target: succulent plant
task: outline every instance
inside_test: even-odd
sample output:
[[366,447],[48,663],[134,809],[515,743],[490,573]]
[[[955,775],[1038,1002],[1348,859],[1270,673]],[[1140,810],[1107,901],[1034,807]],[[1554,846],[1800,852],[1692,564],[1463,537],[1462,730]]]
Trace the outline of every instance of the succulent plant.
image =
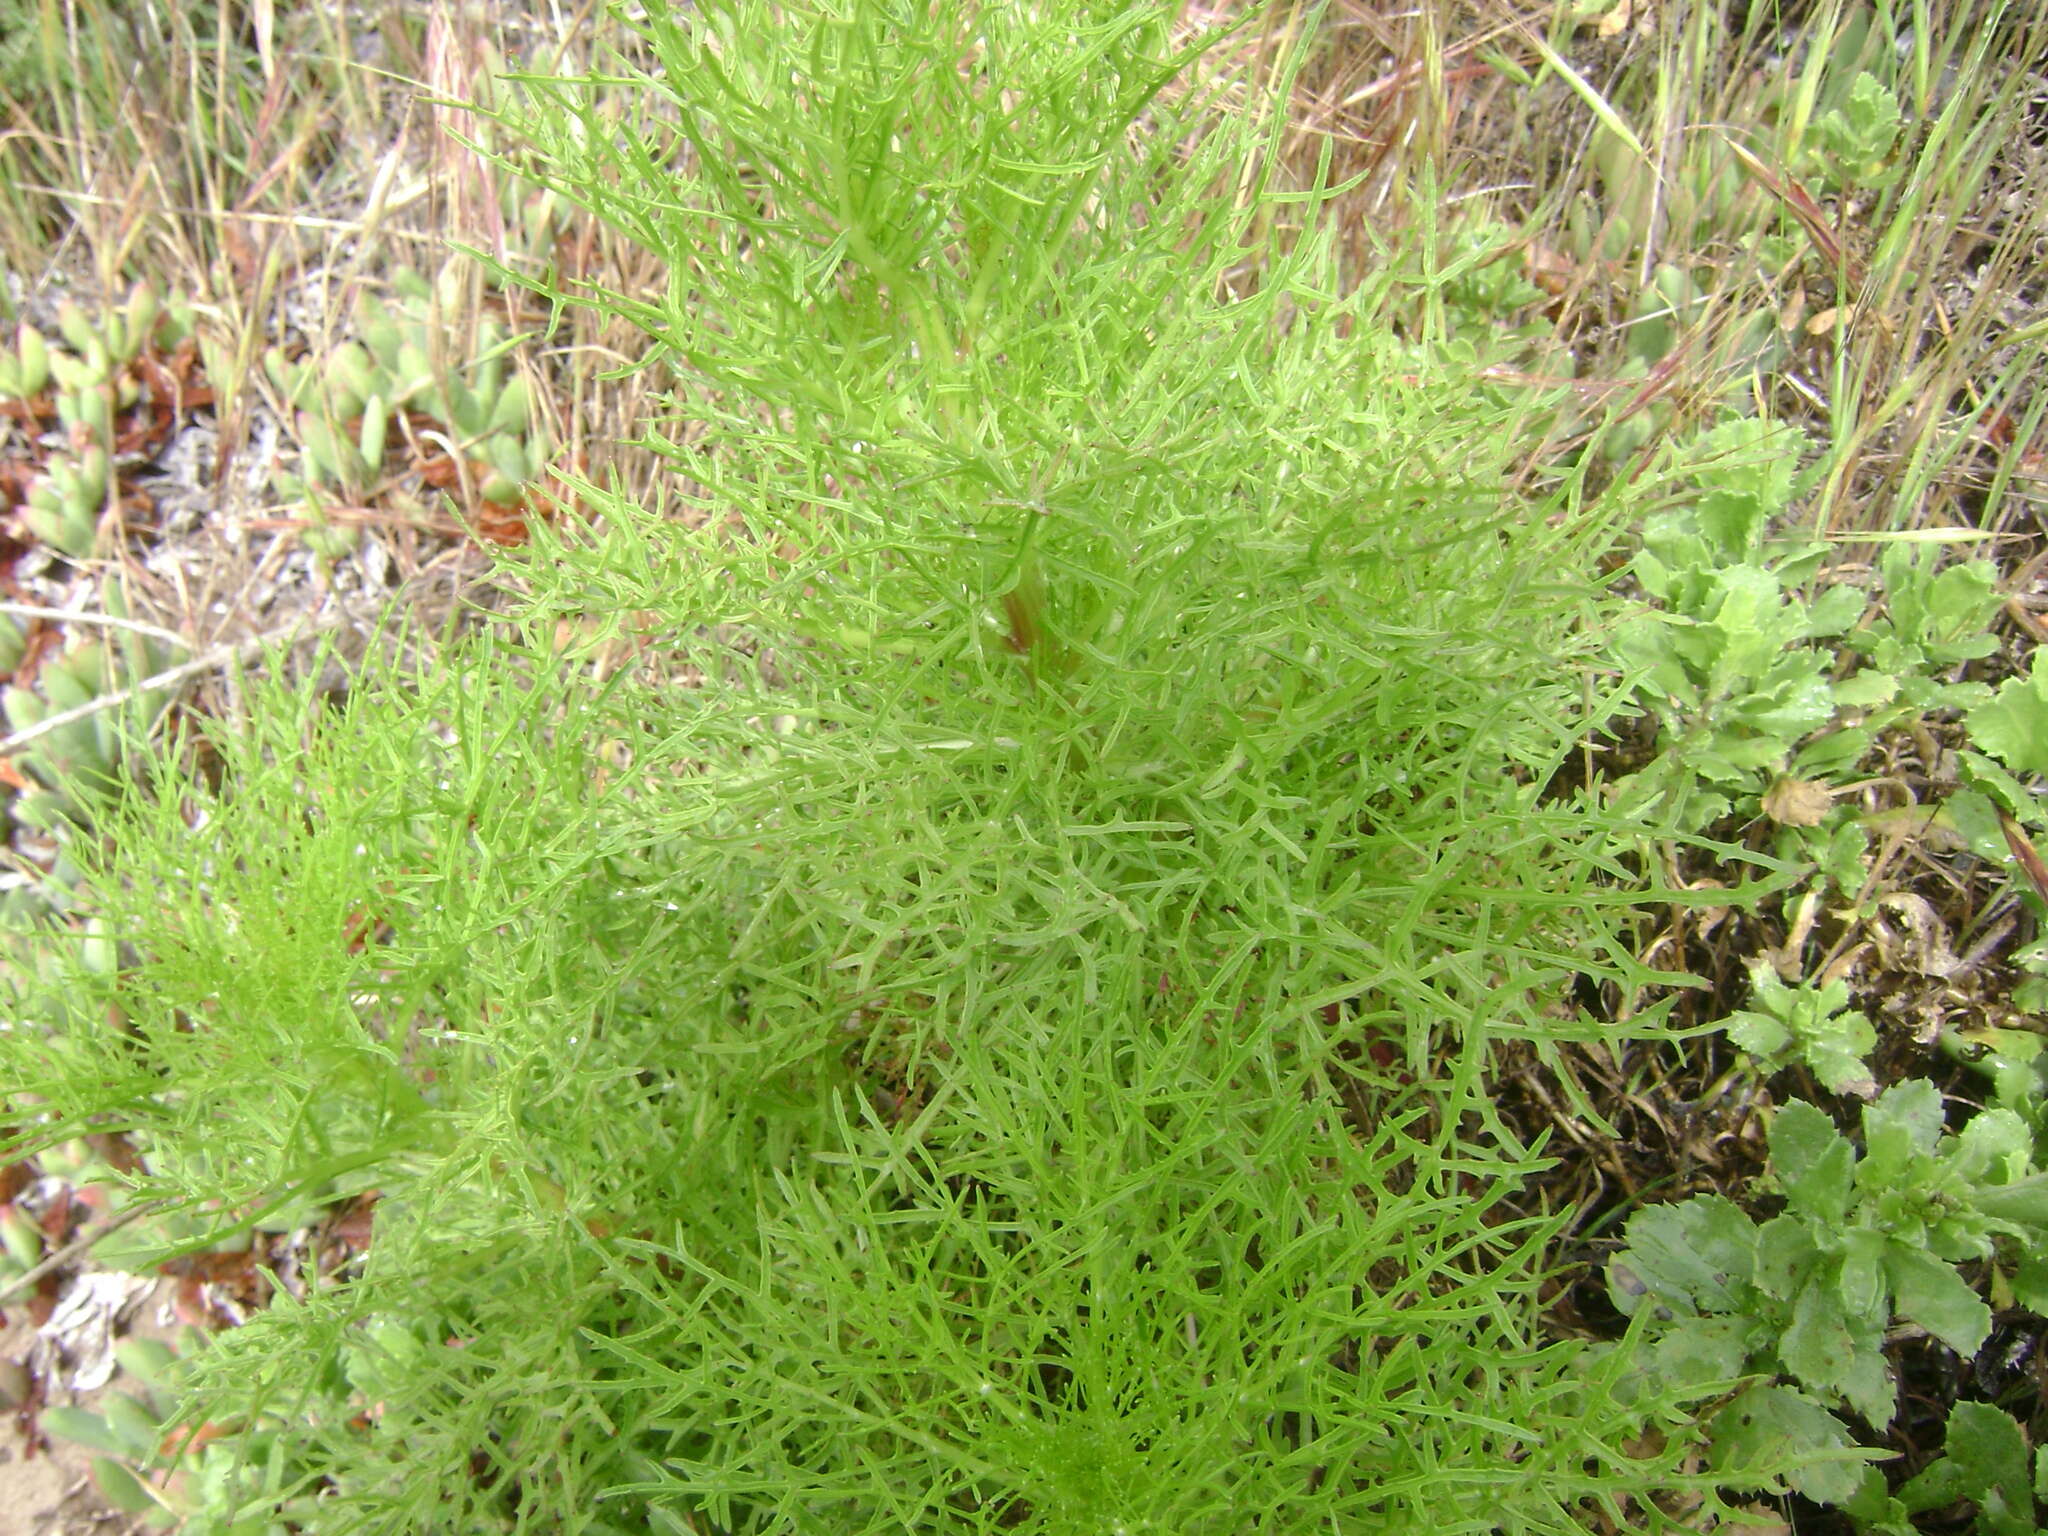
[[[127,732],[147,728],[168,702],[163,694],[130,699],[125,709],[112,707],[59,726],[20,748],[20,766],[41,787],[22,796],[12,808],[18,821],[47,830],[78,819],[87,803],[117,784]],[[123,632],[116,641],[92,640],[76,645],[39,669],[33,688],[16,684],[0,692],[0,711],[11,731],[22,731],[109,694],[132,686],[168,665],[166,647],[143,636]],[[107,610],[116,617],[127,616],[118,585],[106,588]]]
[[[326,521],[325,508],[333,495],[359,501],[375,491],[396,421],[421,420],[447,440],[449,456],[465,466],[451,478],[468,485],[478,499],[505,508],[519,503],[553,460],[553,448],[535,421],[529,383],[507,367],[507,356],[519,340],[494,319],[480,320],[471,337],[459,338],[444,316],[461,311],[472,268],[452,257],[432,282],[411,268],[395,273],[390,300],[364,294],[356,312],[359,340],[347,341],[323,358],[290,359],[279,347],[264,353],[263,370],[280,397],[290,407],[303,455],[300,474],[279,476],[275,489],[288,499],[303,500],[315,525],[308,536],[322,552],[335,552],[353,534]],[[546,232],[557,215],[553,204],[529,202],[525,209],[536,230]]]
[[174,1466],[178,1458],[170,1445],[183,1356],[204,1345],[196,1330],[187,1329],[183,1352],[160,1339],[132,1337],[115,1344],[115,1357],[139,1390],[109,1392],[94,1412],[64,1403],[44,1408],[39,1416],[42,1429],[94,1452],[91,1475],[100,1492],[114,1508],[157,1528],[172,1528],[198,1509],[180,1478],[162,1476],[166,1464]]
[[11,676],[26,656],[28,633],[26,622],[12,613],[0,614],[0,672]]
[[28,400],[40,393],[48,383],[50,376],[48,343],[34,327],[24,323],[18,327],[15,346],[12,352],[0,348],[0,399]]
[[557,191],[515,175],[506,178],[500,191],[500,207],[506,220],[508,241],[516,234],[522,245],[520,253],[531,259],[542,259],[560,235],[568,229],[571,209]]
[[21,514],[30,531],[43,543],[76,560],[90,559],[97,551],[100,523],[111,478],[111,462],[106,448],[96,441],[76,459],[53,453],[45,473],[32,482]]
[[35,538],[75,561],[97,555],[103,512],[116,481],[112,462],[118,419],[141,401],[143,385],[134,365],[147,346],[175,346],[193,333],[193,312],[180,298],[166,304],[148,283],[139,283],[123,303],[96,320],[70,299],[58,308],[57,327],[63,346],[54,346],[33,326],[20,325],[12,351],[0,350],[0,398],[31,406],[54,386],[54,399],[28,413],[37,417],[53,407],[65,444],[50,453],[44,472],[32,483],[21,516]]
[[0,1283],[10,1282],[26,1274],[44,1259],[44,1236],[36,1221],[12,1202],[0,1207]]

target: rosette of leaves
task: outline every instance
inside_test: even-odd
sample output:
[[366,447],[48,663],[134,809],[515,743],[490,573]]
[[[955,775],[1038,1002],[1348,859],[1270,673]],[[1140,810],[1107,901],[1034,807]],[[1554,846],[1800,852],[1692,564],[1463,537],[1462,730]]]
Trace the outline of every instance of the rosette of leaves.
[[[1819,543],[1772,547],[1766,539],[1770,521],[1786,510],[1800,486],[1799,458],[1806,439],[1797,430],[1743,418],[1709,432],[1687,451],[1684,478],[1692,492],[1686,506],[1648,518],[1632,572],[1656,608],[1623,627],[1618,652],[1638,680],[1638,697],[1658,725],[1658,759],[1632,780],[1632,797],[1685,831],[1697,830],[1737,809],[1754,813],[1765,790],[1794,765],[1801,744],[1833,720],[1838,703],[1830,682],[1831,654],[1811,642],[1849,630],[1864,610],[1863,593],[1836,585],[1809,599],[1802,593],[1827,552]],[[1869,738],[1844,732],[1830,746],[1831,756],[1854,763]]]
[[1992,655],[1997,643],[1987,628],[1999,605],[1995,567],[1983,560],[1939,566],[1939,547],[1921,542],[1894,542],[1887,547],[1881,559],[1885,612],[1846,634],[1846,644],[1865,659],[1865,668],[1834,686],[1839,703],[1875,711],[1879,723],[1934,709],[1977,707],[1992,698],[1991,688],[1982,683],[1943,677],[1965,663]]
[[388,307],[369,294],[362,301],[361,324],[364,341],[385,376],[397,381],[395,400],[422,411],[440,423],[462,455],[487,467],[477,491],[485,500],[508,505],[521,497],[525,483],[541,476],[550,458],[550,447],[532,422],[532,404],[527,380],[508,369],[509,352],[520,341],[488,317],[477,325],[468,363],[453,367],[436,359],[450,356],[447,338],[436,336],[437,317],[456,309],[465,270],[452,258],[432,285],[413,271],[401,272],[394,282],[396,302]]
[[1526,275],[1517,233],[1496,220],[1482,219],[1458,225],[1445,233],[1449,249],[1437,274],[1450,334],[1484,331],[1487,340],[1497,345],[1504,337],[1530,353],[1552,340],[1555,329],[1539,311],[1551,298]]
[[1628,1224],[1626,1247],[1608,1266],[1609,1293],[1622,1314],[1642,1320],[1634,1366],[1639,1385],[1704,1400],[1735,1394],[1704,1420],[1713,1465],[1732,1485],[1789,1443],[1811,1458],[1786,1482],[1821,1503],[1844,1503],[1867,1487],[1864,1460],[1842,1411],[1881,1429],[1895,1417],[1898,1391],[1882,1349],[1894,1321],[1912,1323],[1965,1358],[1979,1350],[1990,1332],[1991,1310],[1956,1266],[1993,1260],[2023,1306],[2048,1308],[2048,1177],[2032,1164],[2031,1134],[2017,1115],[1983,1111],[1958,1133],[1945,1129],[1940,1091],[1922,1079],[1895,1085],[1862,1112],[1862,1154],[1819,1108],[1796,1100],[1777,1111],[1769,1131],[1771,1185],[1785,1198],[1782,1213],[1761,1223],[1723,1196],[1704,1196],[1639,1212]]
[[1881,80],[1869,71],[1858,71],[1834,104],[1812,121],[1811,130],[1800,145],[1796,163],[1800,171],[1829,192],[1840,194],[1877,190],[1897,180],[1906,167],[1897,154],[1905,124],[1896,94]]
[[1752,1008],[1733,1014],[1724,1023],[1730,1040],[1753,1057],[1767,1073],[1796,1064],[1804,1065],[1829,1092],[1865,1098],[1875,1095],[1876,1085],[1866,1060],[1876,1041],[1876,1032],[1865,1015],[1848,1007],[1848,983],[1836,980],[1817,988],[1809,984],[1787,985],[1765,960],[1752,965]]
[[73,560],[91,559],[99,549],[101,518],[110,481],[110,460],[106,449],[95,442],[74,459],[61,454],[52,454],[45,473],[32,482],[22,508],[23,521],[38,540]]

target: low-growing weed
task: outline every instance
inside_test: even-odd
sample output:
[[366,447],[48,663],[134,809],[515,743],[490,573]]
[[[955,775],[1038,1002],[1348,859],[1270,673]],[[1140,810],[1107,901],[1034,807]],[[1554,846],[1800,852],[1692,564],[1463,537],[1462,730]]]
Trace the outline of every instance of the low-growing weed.
[[[1679,456],[1678,508],[1648,517],[1631,571],[1655,607],[1622,629],[1616,652],[1638,677],[1638,696],[1658,726],[1655,761],[1616,786],[1619,797],[1666,824],[1692,832],[1732,817],[1770,822],[1777,856],[1808,867],[1837,891],[1856,896],[1865,879],[1867,831],[1852,806],[1836,802],[1882,731],[1919,728],[1934,712],[1964,710],[1991,723],[1994,741],[2018,698],[1957,674],[1996,648],[1988,627],[1999,603],[1992,571],[1982,560],[1942,565],[1936,540],[1892,540],[1879,561],[1881,604],[1852,580],[1820,579],[1833,544],[1775,535],[1813,473],[1802,465],[1804,439],[1796,431],[1741,417],[1704,435]],[[1992,776],[2000,771],[1977,753],[1961,759]]]
[[1869,1098],[1877,1092],[1867,1059],[1876,1042],[1876,1033],[1864,1014],[1848,1008],[1848,984],[1837,979],[1817,988],[1809,984],[1788,987],[1767,960],[1752,966],[1752,1008],[1729,1016],[1724,1025],[1730,1040],[1753,1057],[1767,1073],[1795,1063],[1804,1065],[1829,1092]]
[[1890,1497],[1874,1486],[1848,1505],[1860,1528],[1879,1536],[1920,1536],[1911,1516],[1966,1503],[1974,1510],[1976,1536],[2040,1536],[2036,1502],[2048,1501],[2048,1448],[2029,1449],[2023,1429],[2010,1415],[1987,1403],[1959,1402],[1948,1417],[1943,1455]]
[[[1617,651],[1639,678],[1640,695],[1659,724],[1657,762],[1627,780],[1624,792],[1683,830],[1696,830],[1739,810],[1754,814],[1766,790],[1792,768],[1797,749],[1834,719],[1837,705],[1830,683],[1831,654],[1811,641],[1838,637],[1858,622],[1867,601],[1858,588],[1834,584],[1810,601],[1801,590],[1826,555],[1826,546],[1810,542],[1771,543],[1772,523],[1788,509],[1800,483],[1804,439],[1793,430],[1746,418],[1728,422],[1704,437],[1683,456],[1684,505],[1648,518],[1632,572],[1658,608],[1633,622],[1621,635]],[[1852,764],[1866,738],[1859,737],[1847,757]]]
[[121,472],[160,445],[175,420],[183,387],[177,353],[192,336],[195,317],[182,298],[166,302],[150,284],[140,283],[118,304],[97,315],[68,299],[58,311],[60,345],[53,345],[31,325],[18,326],[13,350],[0,349],[0,409],[33,441],[31,460],[41,466],[20,500],[21,522],[36,539],[76,562],[111,552],[124,500]]
[[[1957,753],[1963,785],[1938,809],[1941,816],[1978,856],[2002,864],[2015,863],[2022,876],[2022,898],[2037,923],[2048,910],[2048,876],[2027,832],[2048,826],[2048,814],[2035,787],[2048,772],[2048,656],[2036,648],[2027,672],[2008,677],[1967,711],[1963,719],[1971,747]],[[2048,945],[2038,932],[2013,955],[2026,977],[2012,993],[2015,1005],[2030,1012],[2048,1008]]]
[[1884,610],[1846,634],[1846,642],[1867,664],[1851,678],[1834,684],[1838,702],[1869,712],[1866,729],[1909,719],[1927,711],[1975,708],[1992,696],[1988,685],[1952,675],[1964,664],[1990,656],[1998,648],[1989,627],[2000,602],[1993,565],[1983,559],[1941,565],[1938,543],[1917,539],[1888,542],[1880,561]]
[[118,794],[131,769],[129,748],[145,740],[171,701],[165,689],[139,686],[163,673],[177,657],[168,636],[147,626],[123,627],[128,604],[118,583],[108,583],[103,596],[109,622],[103,637],[81,642],[40,662],[31,683],[11,682],[0,695],[0,712],[11,732],[28,783],[12,802],[11,815],[22,824],[49,832],[89,822],[93,811]]
[[395,274],[389,303],[365,292],[358,304],[356,325],[361,338],[344,341],[328,352],[291,360],[277,347],[264,353],[263,370],[293,416],[301,448],[300,473],[279,475],[273,489],[306,512],[308,547],[330,559],[352,546],[360,530],[328,515],[337,504],[359,507],[384,486],[387,453],[403,446],[425,483],[447,493],[460,516],[479,537],[496,543],[517,544],[527,535],[527,519],[553,510],[542,483],[556,454],[544,428],[535,421],[530,386],[512,356],[520,340],[494,318],[484,318],[465,336],[447,318],[464,312],[463,296],[474,274],[470,263],[457,255],[430,281],[409,269]]
[[1757,1459],[1793,1446],[1807,1463],[1786,1478],[1791,1487],[1823,1503],[1846,1504],[1883,1487],[1858,1467],[1857,1441],[1838,1410],[1882,1431],[1897,1412],[1897,1388],[1882,1347],[1895,1320],[1914,1325],[1967,1358],[1989,1335],[1992,1313],[1957,1266],[1990,1262],[2025,1306],[2048,1307],[2048,1175],[2034,1166],[2032,1134],[2018,1116],[2002,1110],[1981,1111],[1958,1133],[1945,1128],[1940,1093],[1917,1078],[1892,1087],[1862,1111],[1862,1153],[1819,1108],[1794,1100],[1777,1109],[1769,1131],[1771,1184],[1786,1202],[1782,1213],[1760,1223],[1724,1197],[1706,1196],[1641,1211],[1628,1222],[1626,1248],[1608,1267],[1609,1292],[1624,1315],[1646,1319],[1636,1380],[1707,1403],[1739,1388],[1707,1421],[1715,1465],[1732,1484],[1769,1485],[1751,1471]]

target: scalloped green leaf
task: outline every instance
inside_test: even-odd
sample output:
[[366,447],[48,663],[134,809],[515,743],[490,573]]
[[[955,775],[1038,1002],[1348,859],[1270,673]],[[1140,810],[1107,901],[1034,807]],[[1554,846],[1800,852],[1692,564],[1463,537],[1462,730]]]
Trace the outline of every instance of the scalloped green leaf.
[[[1700,1196],[1680,1204],[1654,1207],[1638,1213],[1627,1225],[1628,1247],[1610,1266],[1610,1286],[1622,1311],[1632,1314],[1644,1293],[1691,1311],[1734,1312],[1743,1309],[1743,1295],[1755,1267],[1757,1234],[1753,1221],[1732,1202],[1718,1196]],[[1628,1281],[1615,1273],[1617,1267],[1642,1287],[1631,1295]]]
[[1764,1385],[1747,1389],[1709,1422],[1711,1441],[1710,1464],[1734,1487],[1774,1489],[1785,1484],[1817,1502],[1839,1503],[1855,1495],[1868,1454],[1859,1454],[1843,1424],[1821,1404],[1790,1388]]
[[1821,1109],[1797,1099],[1780,1107],[1773,1115],[1768,1135],[1772,1168],[1793,1209],[1830,1225],[1837,1225],[1845,1218],[1854,1191],[1855,1148]]
[[2008,678],[1998,689],[1991,700],[1968,712],[1965,725],[1974,744],[2016,774],[2048,774],[2048,652],[2036,649],[2028,675]]
[[1989,1335],[1991,1319],[1990,1309],[1952,1265],[1917,1247],[1894,1242],[1886,1254],[1886,1270],[1892,1285],[1895,1308],[1899,1315],[1920,1326],[1963,1356],[1974,1355]]

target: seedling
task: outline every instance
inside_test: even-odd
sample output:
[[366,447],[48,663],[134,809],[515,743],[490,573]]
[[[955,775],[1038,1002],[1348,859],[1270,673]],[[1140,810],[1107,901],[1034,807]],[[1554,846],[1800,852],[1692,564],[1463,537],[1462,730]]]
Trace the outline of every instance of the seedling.
[[1661,811],[1686,830],[1697,829],[1740,807],[1754,813],[1766,788],[1785,773],[1798,746],[1833,719],[1837,705],[1828,681],[1829,656],[1810,641],[1840,634],[1854,624],[1865,606],[1860,591],[1834,585],[1809,602],[1799,591],[1826,552],[1815,544],[1771,547],[1765,533],[1795,494],[1802,437],[1793,431],[1743,419],[1707,433],[1682,459],[1698,489],[1683,508],[1649,518],[1633,569],[1645,592],[1661,606],[1624,629],[1617,649],[1641,678],[1640,695],[1660,724],[1660,760],[1631,779],[1624,793],[1645,801],[1662,800]]
[[1847,634],[1847,644],[1865,659],[1864,669],[1834,687],[1838,701],[1874,712],[1874,725],[1933,710],[1982,706],[1992,693],[1985,684],[1943,677],[1963,664],[1992,654],[1997,645],[1988,628],[2000,602],[1994,568],[1983,560],[1939,566],[1940,547],[1920,540],[1888,543],[1881,560],[1885,611]]
[[31,485],[23,509],[24,522],[41,541],[74,560],[90,559],[99,548],[99,530],[110,480],[110,463],[107,449],[95,441],[76,461],[60,455],[52,455],[47,472]]
[[27,402],[40,394],[50,379],[49,348],[40,332],[24,322],[17,329],[15,346],[12,352],[0,347],[0,400]]
[[1876,1033],[1863,1013],[1848,1008],[1848,984],[1840,979],[1817,989],[1810,984],[1787,986],[1766,960],[1751,966],[1752,1007],[1725,1020],[1729,1040],[1752,1055],[1765,1072],[1773,1072],[1795,1063],[1805,1065],[1828,1091],[1870,1099],[1877,1091],[1866,1060],[1876,1041]]
[[1904,121],[1895,94],[1881,81],[1869,72],[1858,72],[1839,105],[1831,108],[1816,121],[1812,138],[1803,148],[1802,164],[1826,190],[1840,193],[1882,188],[1896,181],[1906,167],[1896,156]]

